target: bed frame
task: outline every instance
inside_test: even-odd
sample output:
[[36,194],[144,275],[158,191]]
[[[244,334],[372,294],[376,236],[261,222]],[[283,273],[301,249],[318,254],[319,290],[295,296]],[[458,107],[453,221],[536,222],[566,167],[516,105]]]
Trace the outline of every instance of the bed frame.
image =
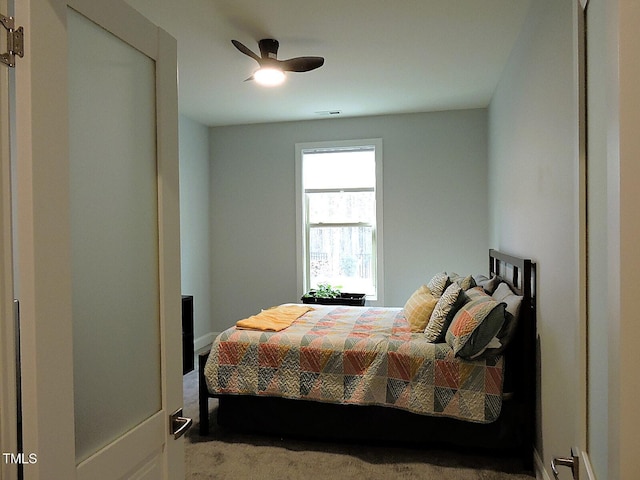
[[518,294],[523,296],[517,330],[514,338],[505,352],[504,390],[502,411],[497,420],[487,424],[473,423],[451,418],[420,415],[388,407],[333,404],[302,400],[244,395],[216,395],[209,393],[204,376],[204,368],[209,351],[199,355],[199,401],[200,435],[209,434],[209,398],[218,397],[217,422],[221,427],[236,431],[328,440],[407,443],[414,444],[449,445],[476,449],[480,448],[520,455],[526,468],[533,469],[533,450],[536,420],[536,343],[537,339],[535,290],[536,280],[535,263],[490,249],[489,254],[489,274],[499,275]]

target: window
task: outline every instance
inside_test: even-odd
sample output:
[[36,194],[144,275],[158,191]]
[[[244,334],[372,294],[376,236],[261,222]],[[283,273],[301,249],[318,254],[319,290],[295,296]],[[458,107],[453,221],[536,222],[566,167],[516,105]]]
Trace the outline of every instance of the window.
[[381,262],[382,190],[382,143],[380,139],[369,140],[296,145],[297,168],[298,220],[298,274],[300,293],[305,292],[323,282],[339,287],[345,292],[366,293],[368,300],[382,302]]

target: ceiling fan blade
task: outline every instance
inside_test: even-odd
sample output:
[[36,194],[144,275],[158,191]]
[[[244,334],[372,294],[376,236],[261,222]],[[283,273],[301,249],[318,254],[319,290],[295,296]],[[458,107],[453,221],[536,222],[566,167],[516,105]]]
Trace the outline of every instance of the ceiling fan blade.
[[241,52],[259,62],[260,61],[260,57],[243,44],[236,40],[231,40],[232,44]]
[[280,64],[283,71],[302,72],[306,72],[321,67],[324,63],[324,57],[319,57],[307,56],[305,57],[298,57],[280,61]]

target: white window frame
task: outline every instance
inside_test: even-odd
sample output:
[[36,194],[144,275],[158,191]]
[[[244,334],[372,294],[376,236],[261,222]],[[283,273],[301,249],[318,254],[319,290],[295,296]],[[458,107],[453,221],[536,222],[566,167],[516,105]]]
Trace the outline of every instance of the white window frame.
[[375,167],[376,183],[375,187],[376,211],[376,223],[373,235],[373,249],[375,253],[373,261],[375,270],[374,280],[376,287],[376,296],[367,296],[368,303],[375,306],[384,305],[383,242],[383,151],[381,138],[339,141],[308,142],[295,144],[296,210],[296,254],[297,276],[297,298],[301,297],[309,287],[309,275],[307,257],[307,245],[308,237],[306,217],[307,213],[305,195],[303,184],[303,152],[317,151],[351,150],[360,147],[375,147]]

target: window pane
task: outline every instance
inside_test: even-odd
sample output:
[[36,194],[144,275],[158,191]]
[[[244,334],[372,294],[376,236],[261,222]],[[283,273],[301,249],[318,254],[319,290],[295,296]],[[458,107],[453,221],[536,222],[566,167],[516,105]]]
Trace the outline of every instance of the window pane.
[[310,284],[313,289],[318,283],[327,282],[334,286],[340,286],[342,291],[352,293],[364,293],[371,295],[375,293],[375,288],[373,276],[373,229],[369,227],[311,227],[309,237],[310,271]]
[[321,193],[307,193],[309,209],[309,223],[374,223],[375,219],[375,192],[325,192]]
[[371,149],[362,151],[339,151],[315,153],[303,152],[303,183],[305,189],[350,188],[375,187],[375,151]]

